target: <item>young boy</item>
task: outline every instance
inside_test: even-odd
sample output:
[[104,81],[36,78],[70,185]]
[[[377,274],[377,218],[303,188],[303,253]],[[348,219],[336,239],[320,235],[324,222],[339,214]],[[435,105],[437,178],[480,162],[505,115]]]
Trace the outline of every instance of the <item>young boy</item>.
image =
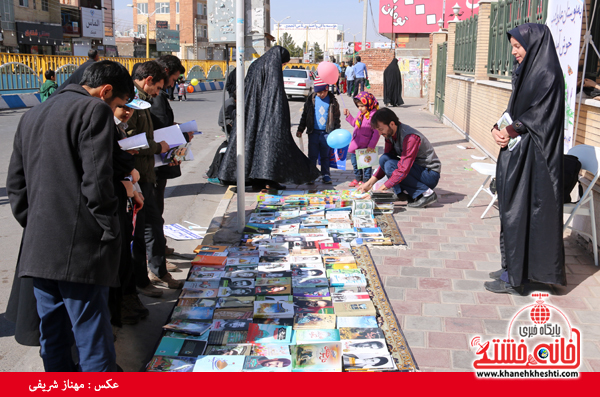
[[309,137],[309,152],[308,156],[313,165],[317,165],[317,160],[320,155],[321,161],[321,172],[323,184],[331,184],[329,157],[329,147],[326,139],[328,134],[332,131],[341,127],[339,104],[335,98],[334,94],[329,92],[327,84],[317,77],[314,83],[314,93],[307,97],[296,135],[297,137],[301,137],[305,128]]
[[52,93],[54,93],[58,87],[57,83],[55,82],[56,78],[54,70],[47,70],[44,75],[46,80],[43,84],[40,89],[40,98],[42,103],[49,98]]

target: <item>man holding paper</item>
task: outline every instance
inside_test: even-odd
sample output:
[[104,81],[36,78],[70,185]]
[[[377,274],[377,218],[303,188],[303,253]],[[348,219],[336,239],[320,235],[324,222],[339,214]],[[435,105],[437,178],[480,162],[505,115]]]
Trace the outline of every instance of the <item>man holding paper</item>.
[[376,182],[385,176],[389,178],[378,191],[393,189],[400,201],[408,201],[408,206],[414,208],[422,208],[437,201],[437,196],[433,189],[438,185],[441,169],[441,163],[432,145],[425,136],[415,129],[405,124],[401,124],[396,114],[389,108],[378,109],[371,119],[371,126],[378,130],[379,134],[385,138],[385,148],[379,162],[380,166],[369,180],[358,188],[359,191],[368,192]]

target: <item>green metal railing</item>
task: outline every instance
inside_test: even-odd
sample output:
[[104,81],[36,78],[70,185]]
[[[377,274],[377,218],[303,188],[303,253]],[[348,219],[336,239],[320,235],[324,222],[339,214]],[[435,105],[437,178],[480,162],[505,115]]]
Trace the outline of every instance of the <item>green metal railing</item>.
[[514,59],[511,54],[511,47],[507,37],[506,33],[515,27],[525,23],[544,23],[547,14],[548,0],[502,0],[492,4],[490,22],[490,32],[489,49],[487,70],[489,75],[493,77],[504,78],[510,78],[512,72]]
[[456,24],[454,62],[454,71],[473,75],[475,68],[477,35],[478,23],[478,16],[476,14],[470,18]]

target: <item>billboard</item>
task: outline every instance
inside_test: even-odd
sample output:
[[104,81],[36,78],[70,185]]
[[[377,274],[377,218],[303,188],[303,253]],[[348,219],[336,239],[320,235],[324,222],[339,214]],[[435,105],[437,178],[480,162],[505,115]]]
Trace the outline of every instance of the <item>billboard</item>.
[[81,7],[82,21],[82,37],[95,38],[103,38],[104,36],[103,11],[101,10],[89,8]]
[[168,21],[164,20],[157,20],[156,23],[156,29],[167,29],[169,28],[169,24]]
[[[440,29],[436,22],[443,17],[444,10],[444,0],[380,0],[379,5],[379,33],[431,33]],[[452,7],[452,3],[456,3],[461,7],[459,20],[464,20],[478,13],[480,0],[459,0],[455,1],[446,1],[445,19],[446,23],[445,26],[447,29],[447,22],[455,18],[448,16],[453,13]]]
[[156,39],[157,51],[162,52],[160,51],[171,52],[176,52],[180,51],[180,38],[179,31],[175,30],[161,29],[157,29],[156,34]]
[[236,14],[236,0],[213,0],[207,2],[207,8],[208,38],[210,43],[236,43],[236,22],[235,18]]

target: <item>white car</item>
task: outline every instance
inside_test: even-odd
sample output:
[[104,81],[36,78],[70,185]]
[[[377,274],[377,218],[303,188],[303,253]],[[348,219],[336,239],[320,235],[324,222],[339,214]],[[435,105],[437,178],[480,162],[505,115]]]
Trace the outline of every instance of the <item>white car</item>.
[[285,93],[286,93],[289,100],[293,95],[307,97],[312,94],[314,86],[314,76],[310,70],[300,69],[285,69],[283,72]]

